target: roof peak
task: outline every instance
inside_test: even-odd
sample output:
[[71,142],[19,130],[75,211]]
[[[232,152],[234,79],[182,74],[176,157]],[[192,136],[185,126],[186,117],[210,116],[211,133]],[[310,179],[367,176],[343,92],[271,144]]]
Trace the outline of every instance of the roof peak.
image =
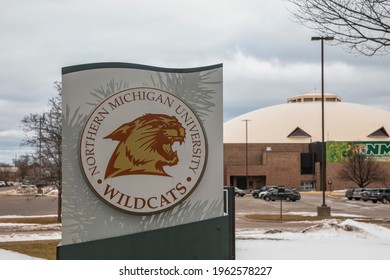
[[[316,92],[309,92],[307,93],[303,93],[299,95],[288,98],[287,103],[291,103],[308,102],[313,102],[322,101],[322,93]],[[324,101],[327,102],[341,102],[341,98],[337,95],[332,93],[324,93]]]

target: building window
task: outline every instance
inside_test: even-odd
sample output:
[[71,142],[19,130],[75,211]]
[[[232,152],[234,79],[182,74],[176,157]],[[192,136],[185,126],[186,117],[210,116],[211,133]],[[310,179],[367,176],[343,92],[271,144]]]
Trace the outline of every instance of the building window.
[[301,128],[298,127],[290,133],[287,137],[292,138],[308,138],[312,136],[308,134],[308,133],[301,129]]
[[301,181],[301,190],[304,191],[310,191],[315,190],[315,181]]
[[315,174],[314,161],[314,155],[311,153],[301,153],[301,175]]
[[368,135],[368,137],[389,137],[389,135],[384,127],[382,127],[380,128]]

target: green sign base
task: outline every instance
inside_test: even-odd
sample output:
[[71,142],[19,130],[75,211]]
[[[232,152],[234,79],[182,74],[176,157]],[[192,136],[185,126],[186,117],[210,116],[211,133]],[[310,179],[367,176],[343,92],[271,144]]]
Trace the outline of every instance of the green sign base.
[[57,259],[62,260],[173,260],[218,259],[223,260],[234,259],[235,251],[234,233],[229,226],[229,215],[193,223],[167,228],[123,236],[68,245],[61,245],[57,247]]

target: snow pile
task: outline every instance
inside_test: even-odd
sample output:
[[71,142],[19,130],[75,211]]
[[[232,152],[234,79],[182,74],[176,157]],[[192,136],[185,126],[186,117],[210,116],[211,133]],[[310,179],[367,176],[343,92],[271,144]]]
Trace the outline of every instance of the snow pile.
[[[5,230],[14,232],[35,231],[60,231],[61,229],[61,225],[59,224],[40,224],[20,223],[1,223],[0,221],[0,230]],[[1,236],[0,238],[0,243],[1,241]]]
[[39,258],[37,258],[22,254],[19,253],[6,250],[0,249],[0,260],[39,260]]
[[2,195],[6,195],[25,196],[34,196],[38,195],[53,196],[58,196],[58,189],[55,187],[51,186],[47,186],[40,188],[38,188],[34,186],[29,187],[25,187],[17,186],[19,187],[9,190],[5,191],[1,191]]
[[61,237],[61,233],[59,232],[45,232],[39,233],[33,232],[35,233],[13,233],[4,235],[0,235],[0,242],[13,242],[28,241],[49,240],[59,240],[60,243]]
[[[295,232],[294,231],[268,230],[264,232],[258,231],[240,231],[236,233],[236,260],[243,260],[347,260],[390,260],[390,229],[381,226],[348,220],[344,221],[332,220],[316,221],[306,228]],[[56,239],[60,240],[61,236],[59,231],[54,228],[49,229],[42,226],[36,225],[33,233],[24,232],[15,232],[7,236],[0,234],[0,242],[15,241],[40,240],[51,240]],[[31,257],[0,249],[0,259],[8,260],[19,259],[33,259]],[[21,223],[21,227],[28,226]],[[43,232],[36,232],[41,229]],[[35,225],[29,225],[31,228]]]
[[0,242],[23,241],[46,240],[61,240],[61,224],[41,224],[19,223],[2,223],[0,218]]
[[[0,218],[0,243],[5,242],[37,241],[40,240],[58,240],[59,243],[61,239],[61,224],[43,224],[17,223],[2,223]],[[0,249],[0,260],[22,260],[37,259],[37,258],[6,250]],[[2,216],[2,218],[19,217],[17,216]]]
[[237,259],[265,259],[274,260],[335,259],[345,260],[360,259],[390,259],[390,229],[381,226],[348,220],[342,222],[335,220],[326,220],[322,222],[317,222],[313,225],[305,229],[298,232],[284,231],[276,230],[263,232],[257,231],[238,232],[236,236],[236,253]]

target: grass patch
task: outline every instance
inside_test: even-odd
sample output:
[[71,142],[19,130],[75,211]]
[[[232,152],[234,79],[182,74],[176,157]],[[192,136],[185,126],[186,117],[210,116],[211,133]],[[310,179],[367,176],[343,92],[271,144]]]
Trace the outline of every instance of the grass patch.
[[[51,260],[56,260],[56,248],[60,241],[61,240],[38,240],[36,241],[22,241],[4,242],[0,242],[0,248],[2,249],[16,252],[34,257]],[[9,223],[40,224],[44,225],[51,224],[57,224],[57,217],[53,216],[54,217],[35,217],[27,218],[29,217],[13,218],[0,218],[0,223]]]
[[307,221],[316,221],[332,219],[339,220],[344,220],[351,219],[356,221],[369,223],[380,224],[386,224],[390,225],[390,219],[385,219],[365,218],[359,217],[355,218],[342,216],[332,216],[330,217],[312,216],[292,215],[284,214],[280,218],[280,214],[249,214],[244,217],[251,220],[260,221],[288,221],[294,222]]
[[50,224],[57,223],[57,217],[53,216],[54,217],[34,217],[30,218],[26,217],[16,218],[0,218],[0,223],[25,223],[30,224],[28,223],[35,224]]
[[[333,219],[337,217],[328,217],[310,216],[295,215],[283,214],[282,216],[282,220],[285,221],[315,221],[332,218]],[[281,219],[280,214],[250,214],[245,216],[247,218],[252,220],[271,221],[280,221]],[[339,219],[345,219],[345,217],[338,217],[336,218]]]
[[51,260],[56,260],[56,248],[60,241],[56,240],[44,240],[40,241],[33,241],[11,242],[0,242],[0,248],[3,249],[16,252],[27,255],[39,258]]

